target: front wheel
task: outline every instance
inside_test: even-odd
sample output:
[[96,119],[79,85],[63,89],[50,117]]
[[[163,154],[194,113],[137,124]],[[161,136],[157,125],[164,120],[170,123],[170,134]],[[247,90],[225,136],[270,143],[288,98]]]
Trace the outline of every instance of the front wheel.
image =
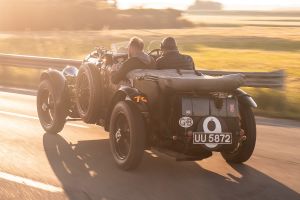
[[102,88],[101,90],[102,85],[101,82],[98,68],[94,65],[84,64],[80,67],[76,81],[77,100],[76,102],[77,112],[81,119],[82,118],[84,122],[89,123],[91,124],[96,123],[99,118],[98,114],[99,115],[101,103],[101,94]]
[[241,130],[244,134],[246,136],[244,141],[241,141],[239,146],[234,150],[230,152],[221,152],[222,155],[225,160],[230,163],[242,163],[248,160],[251,156],[254,150],[256,141],[256,124],[254,115],[252,110],[250,107],[246,107],[240,106],[240,118]]
[[130,170],[135,168],[138,166],[142,159],[145,147],[145,143],[146,133],[145,124],[143,118],[141,114],[134,105],[130,102],[120,101],[122,102],[117,103],[113,110],[111,117],[110,124],[110,144],[112,153],[114,158],[116,162],[119,167],[125,170]]
[[63,128],[65,124],[67,115],[66,113],[65,106],[62,102],[57,102],[57,97],[54,92],[54,89],[50,81],[46,79],[41,82],[38,89],[37,96],[37,110],[39,119],[42,126],[44,130],[48,133],[56,134],[60,132]]

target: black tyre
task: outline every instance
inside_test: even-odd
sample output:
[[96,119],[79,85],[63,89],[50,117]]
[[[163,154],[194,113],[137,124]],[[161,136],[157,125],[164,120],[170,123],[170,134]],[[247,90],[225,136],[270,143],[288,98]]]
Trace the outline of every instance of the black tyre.
[[54,90],[50,81],[50,80],[46,79],[41,82],[38,89],[37,96],[37,111],[39,119],[40,122],[44,130],[48,133],[56,134],[60,132],[63,128],[65,124],[66,120],[67,114],[63,101],[62,100],[59,104],[57,101],[57,97],[55,95]]
[[80,118],[80,117],[76,108],[74,109],[70,109],[69,112],[68,116],[71,118]]
[[100,103],[101,97],[100,95],[101,91],[101,87],[99,71],[97,67],[93,65],[85,64],[80,67],[76,81],[76,85],[77,97],[76,105],[79,116],[83,119],[84,122],[89,123],[96,123],[98,119],[100,107]]
[[222,155],[225,160],[230,163],[242,163],[248,160],[251,156],[254,150],[256,141],[256,125],[255,118],[253,112],[251,108],[247,107],[240,106],[240,111],[241,127],[242,131],[244,131],[246,138],[246,140],[242,142],[240,146],[238,148],[231,152],[221,152]]
[[117,104],[114,108],[111,116],[110,125],[110,144],[112,153],[114,158],[116,162],[119,167],[125,170],[129,170],[134,169],[138,166],[142,159],[145,147],[146,132],[145,128],[145,124],[143,118],[141,114],[131,102],[122,101]]

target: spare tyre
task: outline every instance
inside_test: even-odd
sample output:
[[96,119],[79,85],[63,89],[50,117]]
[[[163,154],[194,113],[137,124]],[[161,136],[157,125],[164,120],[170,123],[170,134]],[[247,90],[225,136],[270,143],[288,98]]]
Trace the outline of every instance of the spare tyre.
[[79,70],[78,75],[76,81],[76,92],[77,96],[76,105],[77,110],[80,117],[84,122],[92,124],[92,123],[96,123],[99,117],[100,106],[101,98],[101,83],[99,71],[98,67],[92,64],[88,63],[83,63]]

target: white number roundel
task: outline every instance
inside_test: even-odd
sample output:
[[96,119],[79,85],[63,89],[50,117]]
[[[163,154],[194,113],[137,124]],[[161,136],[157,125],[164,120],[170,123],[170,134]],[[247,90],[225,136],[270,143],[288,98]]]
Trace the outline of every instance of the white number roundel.
[[[222,129],[220,121],[215,117],[211,116],[210,116],[206,118],[203,123],[203,129],[205,133],[222,133]],[[209,122],[214,122],[215,126],[214,125],[214,130],[210,130],[208,126],[209,124]],[[206,144],[204,145],[208,147],[209,148],[214,148],[218,145],[216,144],[210,143],[212,144]]]

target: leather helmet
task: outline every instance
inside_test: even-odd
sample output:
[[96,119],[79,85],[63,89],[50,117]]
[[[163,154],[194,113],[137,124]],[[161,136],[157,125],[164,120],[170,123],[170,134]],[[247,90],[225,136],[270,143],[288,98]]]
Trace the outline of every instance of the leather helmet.
[[161,50],[178,50],[176,42],[174,38],[172,37],[166,37],[168,38],[164,38],[161,44]]

